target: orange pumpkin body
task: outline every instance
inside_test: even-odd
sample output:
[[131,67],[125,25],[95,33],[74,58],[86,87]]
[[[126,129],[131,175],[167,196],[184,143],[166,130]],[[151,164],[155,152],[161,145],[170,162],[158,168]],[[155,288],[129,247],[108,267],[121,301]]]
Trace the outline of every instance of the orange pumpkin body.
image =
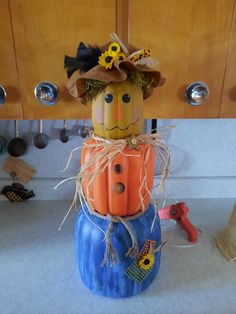
[[[143,209],[148,207],[150,200],[150,195],[148,191],[152,191],[153,186],[155,163],[154,149],[151,145],[141,144],[139,150],[135,149],[131,149],[126,146],[108,165],[103,172],[97,174],[92,184],[89,184],[89,176],[84,180],[83,185],[84,194],[90,205],[94,210],[103,215],[109,214],[119,216],[135,215]],[[96,154],[101,153],[96,147],[96,153],[94,151],[95,147],[84,146],[81,155],[81,164],[83,164]],[[102,167],[97,161],[87,170],[86,174],[96,173],[95,172]],[[90,139],[85,143],[89,145],[96,143],[96,140]]]

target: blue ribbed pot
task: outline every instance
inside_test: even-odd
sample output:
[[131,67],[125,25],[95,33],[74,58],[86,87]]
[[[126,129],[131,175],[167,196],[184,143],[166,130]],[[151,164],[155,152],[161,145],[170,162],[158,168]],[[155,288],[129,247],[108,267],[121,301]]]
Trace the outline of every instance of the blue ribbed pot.
[[[132,296],[140,293],[150,285],[154,279],[159,269],[160,263],[160,251],[155,254],[155,262],[151,270],[146,279],[142,282],[137,282],[128,276],[125,271],[134,261],[134,259],[124,256],[131,244],[130,235],[122,223],[114,223],[111,235],[111,242],[118,254],[120,262],[114,265],[106,264],[102,268],[101,266],[104,256],[106,246],[105,244],[104,235],[97,226],[106,231],[108,226],[108,221],[90,214],[85,207],[83,212],[82,208],[76,219],[75,230],[76,256],[78,264],[78,268],[82,279],[86,286],[95,293],[104,296],[115,298],[120,298]],[[141,216],[129,222],[136,235],[140,252],[146,240],[153,240],[157,241],[157,247],[161,242],[161,235],[159,218],[157,218],[152,233],[151,226],[155,213],[155,207],[150,203],[148,210]],[[87,214],[94,224],[86,217]]]

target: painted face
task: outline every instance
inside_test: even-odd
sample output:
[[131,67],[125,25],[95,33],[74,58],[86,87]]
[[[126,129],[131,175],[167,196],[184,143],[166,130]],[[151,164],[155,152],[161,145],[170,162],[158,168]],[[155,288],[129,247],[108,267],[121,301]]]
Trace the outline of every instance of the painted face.
[[137,135],[142,133],[144,120],[143,115],[143,96],[141,88],[126,81],[121,83],[111,83],[92,101],[92,121],[95,133],[98,135],[106,138],[117,139],[125,138],[131,135]]

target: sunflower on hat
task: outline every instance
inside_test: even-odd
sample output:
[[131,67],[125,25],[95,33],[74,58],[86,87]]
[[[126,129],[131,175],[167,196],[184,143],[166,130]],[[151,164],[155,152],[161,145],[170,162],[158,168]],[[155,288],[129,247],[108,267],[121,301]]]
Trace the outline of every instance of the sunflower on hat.
[[104,67],[107,69],[111,69],[115,61],[122,61],[126,60],[126,56],[125,53],[121,52],[121,48],[118,42],[113,42],[109,45],[108,50],[101,54],[100,58],[99,56],[99,61],[98,63],[99,65]]
[[98,61],[99,65],[100,65],[106,68],[107,69],[111,69],[113,65],[113,64],[117,59],[118,58],[114,55],[110,55],[108,51],[106,51],[106,52],[102,54],[99,58],[99,63]]
[[113,42],[109,45],[108,50],[109,55],[117,56],[119,53],[121,49],[120,45],[118,44],[120,43],[114,42]]

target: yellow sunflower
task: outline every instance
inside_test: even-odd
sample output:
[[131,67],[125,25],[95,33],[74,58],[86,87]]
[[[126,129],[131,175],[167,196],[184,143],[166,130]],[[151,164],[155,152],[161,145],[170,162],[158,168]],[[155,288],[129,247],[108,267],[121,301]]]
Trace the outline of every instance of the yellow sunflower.
[[122,53],[119,53],[118,59],[119,61],[123,61],[126,60],[126,55],[125,54],[121,52]]
[[151,49],[144,49],[144,57],[148,57],[151,56]]
[[98,61],[99,65],[100,65],[106,68],[107,69],[111,69],[114,62],[115,60],[116,62],[116,57],[111,55],[110,55],[108,51],[105,51],[99,58],[99,63]]
[[147,270],[151,268],[152,268],[153,265],[155,261],[155,256],[153,254],[149,253],[145,255],[140,259],[138,263],[141,269],[143,269]]
[[108,52],[110,56],[118,57],[120,50],[120,45],[118,43],[114,42],[113,42],[109,45],[108,50]]

